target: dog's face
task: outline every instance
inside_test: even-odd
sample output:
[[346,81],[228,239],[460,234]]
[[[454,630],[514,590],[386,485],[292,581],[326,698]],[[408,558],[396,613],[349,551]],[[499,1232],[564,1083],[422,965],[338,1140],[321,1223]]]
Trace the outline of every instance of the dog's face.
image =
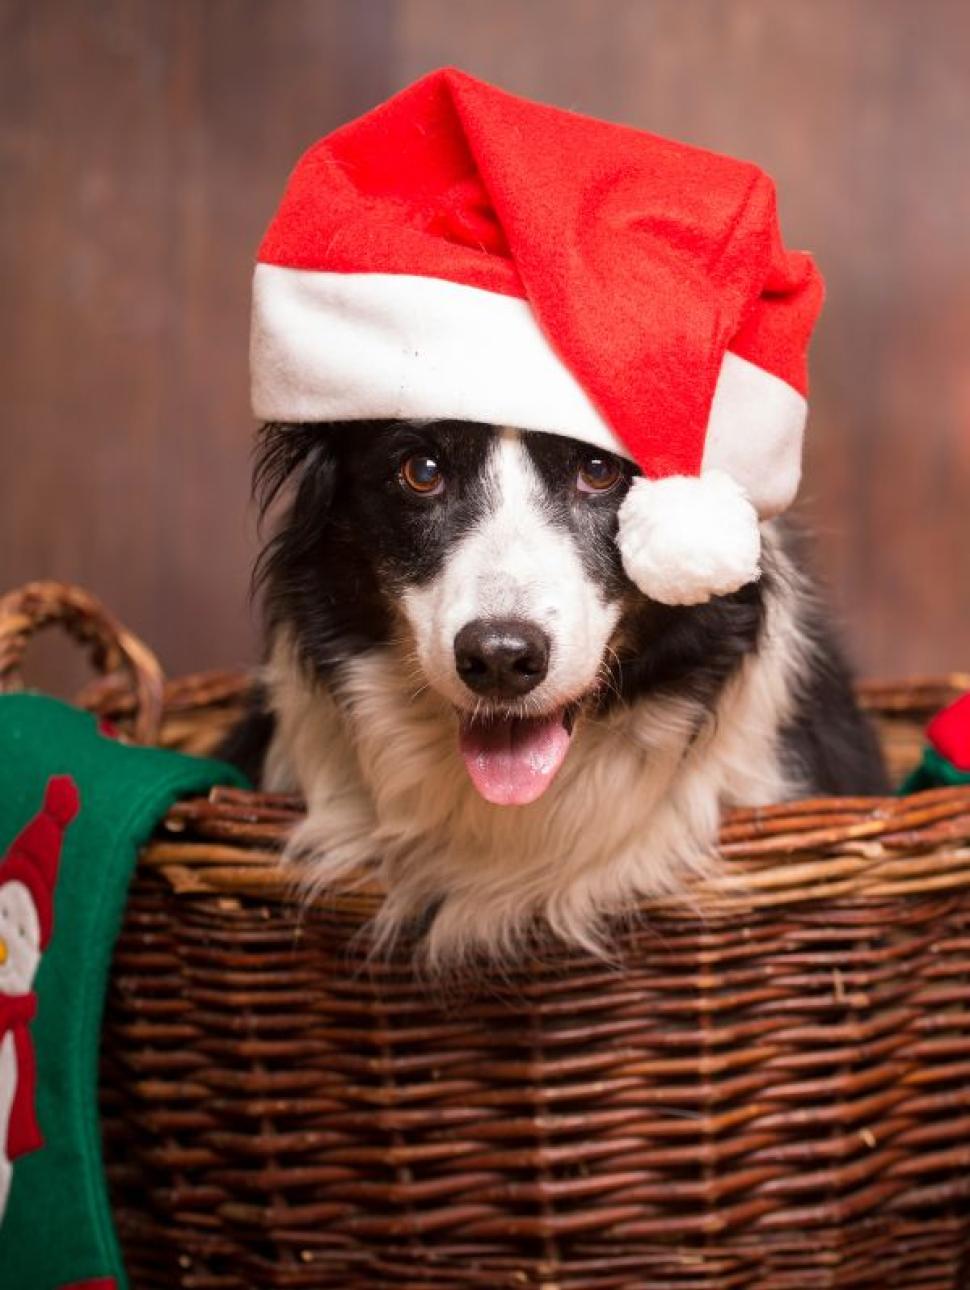
[[389,423],[269,428],[258,474],[269,501],[286,477],[299,472],[297,493],[266,560],[271,626],[287,626],[308,665],[339,685],[339,667],[366,649],[398,640],[413,661],[413,691],[431,687],[458,716],[458,751],[478,792],[491,803],[523,806],[543,795],[567,755],[577,717],[690,670],[721,680],[756,634],[760,601],[754,588],[713,605],[674,610],[645,600],[623,574],[616,542],[617,512],[636,469],[621,459],[563,437],[462,423]]
[[505,430],[440,426],[413,438],[399,436],[391,457],[398,486],[392,507],[399,517],[400,554],[387,557],[388,590],[398,594],[423,676],[460,714],[460,750],[476,789],[490,802],[523,805],[542,795],[568,751],[576,710],[603,684],[607,645],[620,617],[624,585],[614,541],[617,509],[631,474],[621,461],[565,439]]

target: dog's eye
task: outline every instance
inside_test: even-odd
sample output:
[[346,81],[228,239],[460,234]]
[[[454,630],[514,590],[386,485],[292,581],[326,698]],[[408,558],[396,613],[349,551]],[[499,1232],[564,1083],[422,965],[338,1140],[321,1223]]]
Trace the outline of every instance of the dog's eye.
[[403,484],[414,492],[426,496],[434,495],[444,490],[444,479],[442,471],[436,460],[425,454],[417,453],[407,458],[400,467],[399,476]]
[[584,493],[603,493],[612,489],[618,482],[621,477],[621,470],[619,464],[609,456],[588,456],[581,462],[577,478],[577,489]]

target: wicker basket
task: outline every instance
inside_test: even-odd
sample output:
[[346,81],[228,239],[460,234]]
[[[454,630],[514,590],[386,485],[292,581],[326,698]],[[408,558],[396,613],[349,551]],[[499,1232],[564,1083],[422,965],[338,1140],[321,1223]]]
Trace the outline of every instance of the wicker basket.
[[[659,903],[618,935],[624,963],[618,970],[551,947],[514,978],[457,983],[448,998],[428,992],[403,961],[368,963],[358,931],[380,897],[376,891],[342,892],[303,918],[288,907],[276,863],[278,844],[301,810],[298,801],[227,790],[176,806],[142,856],[116,958],[105,1026],[102,1088],[106,1151],[117,1219],[135,1290],[224,1290],[487,1287],[608,1290],[809,1290],[813,1287],[965,1288],[970,1274],[970,790],[944,790],[900,800],[820,800],[733,814],[723,826],[724,879],[693,889],[691,909]],[[146,739],[162,716],[161,742],[204,750],[240,709],[246,682],[223,674],[164,686],[149,654],[81,593],[44,583],[0,602],[0,682],[13,683],[27,637],[38,623],[59,619],[88,641],[112,676],[87,690],[84,701]],[[956,679],[864,689],[898,770],[914,760],[926,714],[970,684]]]

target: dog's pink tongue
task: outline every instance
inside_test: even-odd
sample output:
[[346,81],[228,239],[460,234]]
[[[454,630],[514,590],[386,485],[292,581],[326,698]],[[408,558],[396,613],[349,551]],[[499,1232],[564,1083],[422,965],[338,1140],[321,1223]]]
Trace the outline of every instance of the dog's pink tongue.
[[486,722],[463,722],[460,731],[460,749],[469,775],[476,789],[487,802],[502,805],[525,805],[538,799],[549,786],[563,762],[571,737],[564,724],[563,713],[539,719],[497,719]]

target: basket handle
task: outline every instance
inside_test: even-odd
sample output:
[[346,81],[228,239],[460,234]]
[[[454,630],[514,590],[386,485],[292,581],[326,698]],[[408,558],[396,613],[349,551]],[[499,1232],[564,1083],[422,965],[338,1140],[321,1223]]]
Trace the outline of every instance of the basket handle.
[[157,741],[162,717],[164,689],[164,676],[160,664],[148,647],[119,623],[97,599],[79,587],[54,581],[38,581],[27,584],[0,597],[0,693],[22,689],[21,667],[29,642],[36,633],[50,625],[59,624],[77,641],[88,648],[93,666],[100,673],[107,675],[123,669],[132,680],[135,702],[132,733],[135,742],[148,745]]

